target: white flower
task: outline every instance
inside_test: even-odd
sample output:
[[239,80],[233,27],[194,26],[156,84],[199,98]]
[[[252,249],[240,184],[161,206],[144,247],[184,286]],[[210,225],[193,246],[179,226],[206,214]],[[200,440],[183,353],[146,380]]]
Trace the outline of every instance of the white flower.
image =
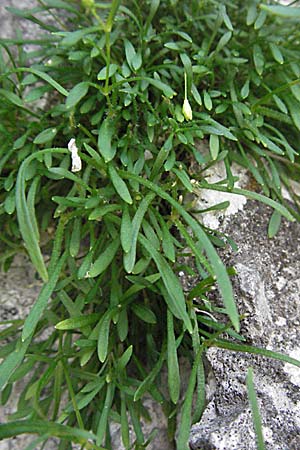
[[184,74],[184,100],[182,110],[182,112],[186,120],[188,121],[192,120],[192,115],[193,117],[192,110],[192,109],[188,100],[187,92],[188,88],[187,84],[187,75],[185,71]]
[[183,114],[186,120],[192,120],[192,109],[189,102],[187,98],[185,98],[184,101],[182,109]]
[[72,162],[72,166],[71,171],[73,172],[77,172],[81,170],[82,166],[82,164],[80,156],[78,154],[78,150],[75,139],[73,138],[69,141],[68,145],[68,149],[71,153]]

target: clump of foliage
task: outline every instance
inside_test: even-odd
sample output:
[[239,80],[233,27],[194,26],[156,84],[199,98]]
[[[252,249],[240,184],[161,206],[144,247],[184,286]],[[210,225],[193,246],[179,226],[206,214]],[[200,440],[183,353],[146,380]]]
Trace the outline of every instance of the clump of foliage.
[[[39,6],[28,11],[11,11],[38,24],[46,33],[30,42],[18,35],[14,40],[1,39],[0,115],[1,119],[0,182],[1,263],[8,270],[15,253],[27,251],[44,285],[27,319],[3,322],[0,379],[3,404],[8,400],[15,382],[25,377],[26,383],[11,422],[0,426],[1,438],[26,432],[39,434],[30,449],[54,435],[60,439],[59,450],[70,449],[72,440],[87,449],[111,448],[109,424],[112,420],[121,424],[122,442],[126,449],[148,447],[139,419],[149,416],[143,405],[143,397],[147,394],[161,404],[168,419],[170,439],[174,439],[177,411],[182,413],[176,443],[178,450],[186,450],[191,422],[200,420],[205,404],[203,353],[211,346],[256,353],[300,364],[289,357],[246,345],[239,333],[240,318],[234,300],[229,276],[235,271],[224,267],[215,248],[231,242],[229,238],[204,227],[195,218],[192,206],[184,201],[186,194],[205,188],[241,194],[264,202],[274,208],[269,227],[270,237],[276,233],[282,216],[290,220],[299,219],[300,210],[297,196],[292,191],[291,180],[297,178],[299,151],[293,144],[299,141],[300,76],[299,9],[259,1],[165,0],[99,2],[95,0],[38,0]],[[235,161],[246,167],[259,185],[261,193],[237,189],[230,165]],[[188,386],[181,401],[179,362],[180,355],[190,361],[191,369]],[[205,168],[225,163],[227,178],[212,185],[204,176]],[[198,281],[190,292],[183,291],[177,273],[183,269]],[[81,170],[71,172],[71,154],[68,148],[72,139],[82,161]],[[218,308],[207,294],[217,284],[225,306]],[[295,199],[293,208],[282,196],[283,184]],[[168,376],[168,386],[162,390],[159,378],[164,366]],[[209,152],[200,152],[199,141],[207,142]],[[212,209],[223,209],[226,205],[221,202]],[[192,399],[195,392],[196,404],[192,412]],[[218,313],[219,321],[211,320],[213,314]],[[129,432],[130,425],[134,431],[133,442]],[[24,44],[33,45],[26,53]]]

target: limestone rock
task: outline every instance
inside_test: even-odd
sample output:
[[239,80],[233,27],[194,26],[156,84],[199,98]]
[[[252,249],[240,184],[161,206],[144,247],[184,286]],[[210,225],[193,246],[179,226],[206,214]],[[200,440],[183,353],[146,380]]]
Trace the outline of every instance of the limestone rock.
[[[299,332],[300,318],[300,257],[300,224],[284,221],[276,237],[270,240],[267,236],[267,224],[272,211],[264,205],[252,201],[247,203],[243,211],[232,217],[223,228],[235,241],[239,248],[238,253],[223,254],[223,259],[238,269],[238,275],[234,281],[235,294],[240,313],[245,313],[249,316],[243,321],[241,333],[247,340],[247,344],[287,354],[300,360]],[[214,397],[203,415],[201,422],[193,426],[191,432],[190,447],[194,450],[251,450],[256,448],[254,430],[247,396],[246,377],[248,367],[253,367],[255,385],[262,418],[265,442],[267,450],[295,450],[300,448],[300,369],[294,366],[260,356],[233,352],[211,347],[206,354],[216,378],[216,389]]]

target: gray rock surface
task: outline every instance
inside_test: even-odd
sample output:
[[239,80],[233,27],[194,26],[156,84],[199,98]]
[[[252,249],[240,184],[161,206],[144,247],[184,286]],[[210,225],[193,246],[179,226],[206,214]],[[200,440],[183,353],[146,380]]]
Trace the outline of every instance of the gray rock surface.
[[36,7],[38,3],[34,0],[7,0],[3,1],[1,0],[0,9],[0,38],[14,38],[17,30],[21,31],[24,37],[31,39],[35,38],[39,34],[37,25],[27,20],[26,21],[8,11],[7,8],[17,8],[19,9],[32,8]]
[[[234,265],[239,272],[234,282],[236,298],[240,313],[249,315],[242,323],[241,334],[247,338],[247,344],[287,354],[300,360],[300,274],[300,224],[284,221],[277,236],[270,240],[267,236],[267,226],[271,210],[263,205],[253,202],[248,202],[244,210],[231,219],[223,228],[237,243],[239,250],[236,254],[227,252],[223,257],[229,265]],[[200,423],[192,426],[190,446],[194,450],[251,450],[256,448],[254,430],[247,396],[246,379],[248,367],[253,367],[256,390],[262,417],[265,442],[267,450],[295,450],[300,448],[300,369],[291,365],[259,356],[242,353],[237,353],[212,347],[207,353],[216,381],[216,389],[213,400],[209,403]]]

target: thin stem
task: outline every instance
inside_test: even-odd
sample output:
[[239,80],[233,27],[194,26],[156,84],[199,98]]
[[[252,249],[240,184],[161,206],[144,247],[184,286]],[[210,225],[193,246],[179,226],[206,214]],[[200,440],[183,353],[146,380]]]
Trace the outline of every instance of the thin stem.
[[187,100],[187,75],[185,71],[184,74],[184,99]]
[[65,376],[71,400],[75,413],[77,419],[78,425],[80,429],[84,429],[84,426],[82,418],[76,401],[75,394],[73,388],[71,379],[68,371],[68,367],[63,358],[61,361],[62,363]]
[[111,110],[111,103],[109,95],[109,74],[111,57],[111,53],[110,36],[110,32],[108,31],[105,32],[106,50],[106,77],[105,82],[104,95],[106,96],[108,105]]

